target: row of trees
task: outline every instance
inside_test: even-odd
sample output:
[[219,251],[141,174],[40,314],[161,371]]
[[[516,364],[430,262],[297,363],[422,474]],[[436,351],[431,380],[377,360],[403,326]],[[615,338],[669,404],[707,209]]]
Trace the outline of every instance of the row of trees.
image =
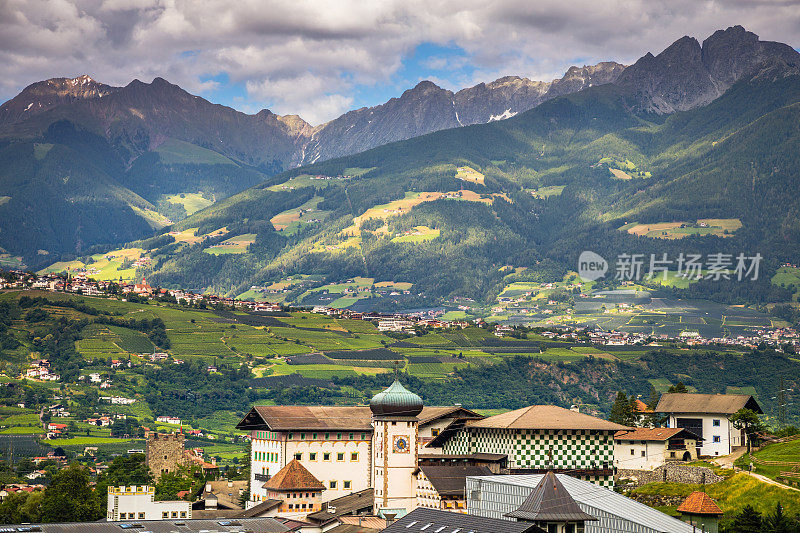
[[723,522],[720,529],[721,533],[800,533],[800,516],[793,517],[786,515],[780,502],[776,507],[775,511],[771,513],[760,513],[750,505],[746,505],[733,519],[728,522]]

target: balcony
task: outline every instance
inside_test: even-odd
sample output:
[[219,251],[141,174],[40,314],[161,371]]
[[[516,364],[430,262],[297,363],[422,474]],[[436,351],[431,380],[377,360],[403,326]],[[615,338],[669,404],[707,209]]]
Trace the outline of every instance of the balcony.
[[270,475],[268,474],[263,474],[255,473],[253,478],[257,481],[264,482],[268,481],[270,479]]
[[682,440],[676,440],[672,441],[669,441],[667,447],[668,450],[673,451],[681,450],[686,450],[688,449],[685,442]]

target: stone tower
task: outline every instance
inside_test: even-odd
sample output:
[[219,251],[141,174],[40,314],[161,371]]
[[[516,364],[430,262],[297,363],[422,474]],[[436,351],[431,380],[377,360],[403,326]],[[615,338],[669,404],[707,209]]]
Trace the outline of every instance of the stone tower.
[[164,434],[153,432],[148,434],[147,439],[146,457],[147,465],[155,479],[158,480],[163,473],[176,471],[180,465],[185,464],[186,460],[184,453],[185,445],[185,437],[184,433]]
[[372,480],[375,491],[375,501],[374,512],[381,515],[390,514],[400,516],[412,510],[415,496],[414,478],[413,473],[418,463],[418,414],[422,411],[423,403],[420,397],[405,388],[396,380],[390,387],[374,396],[370,403],[373,419],[374,435]]

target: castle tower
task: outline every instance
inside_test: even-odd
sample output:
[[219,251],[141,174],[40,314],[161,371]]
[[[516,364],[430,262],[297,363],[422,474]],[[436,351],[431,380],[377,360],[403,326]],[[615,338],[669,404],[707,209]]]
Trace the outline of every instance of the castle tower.
[[401,516],[412,510],[415,496],[415,491],[413,473],[417,465],[418,455],[418,414],[422,411],[423,403],[420,397],[405,388],[396,380],[390,387],[374,396],[369,404],[373,417],[374,437],[372,482],[375,489],[375,505],[374,512],[381,515],[390,514]]
[[174,472],[182,465],[186,462],[184,454],[185,448],[185,437],[184,433],[162,434],[156,432],[152,432],[147,435],[146,463],[155,479],[158,480],[163,473]]

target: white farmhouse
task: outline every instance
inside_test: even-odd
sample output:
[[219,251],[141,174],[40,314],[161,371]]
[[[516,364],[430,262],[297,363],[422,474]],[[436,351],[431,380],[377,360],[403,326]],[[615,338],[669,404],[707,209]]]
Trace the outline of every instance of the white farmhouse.
[[689,461],[697,459],[697,449],[699,438],[688,430],[681,428],[635,428],[628,430],[617,431],[614,438],[614,465],[617,469],[632,470],[654,470],[669,461]]
[[763,410],[751,395],[712,394],[668,393],[662,395],[655,412],[667,415],[667,428],[684,428],[702,439],[698,447],[698,456],[721,456],[728,455],[737,447],[746,446],[747,442],[745,432],[734,427],[730,420],[731,416],[741,409],[746,408],[761,414]]

